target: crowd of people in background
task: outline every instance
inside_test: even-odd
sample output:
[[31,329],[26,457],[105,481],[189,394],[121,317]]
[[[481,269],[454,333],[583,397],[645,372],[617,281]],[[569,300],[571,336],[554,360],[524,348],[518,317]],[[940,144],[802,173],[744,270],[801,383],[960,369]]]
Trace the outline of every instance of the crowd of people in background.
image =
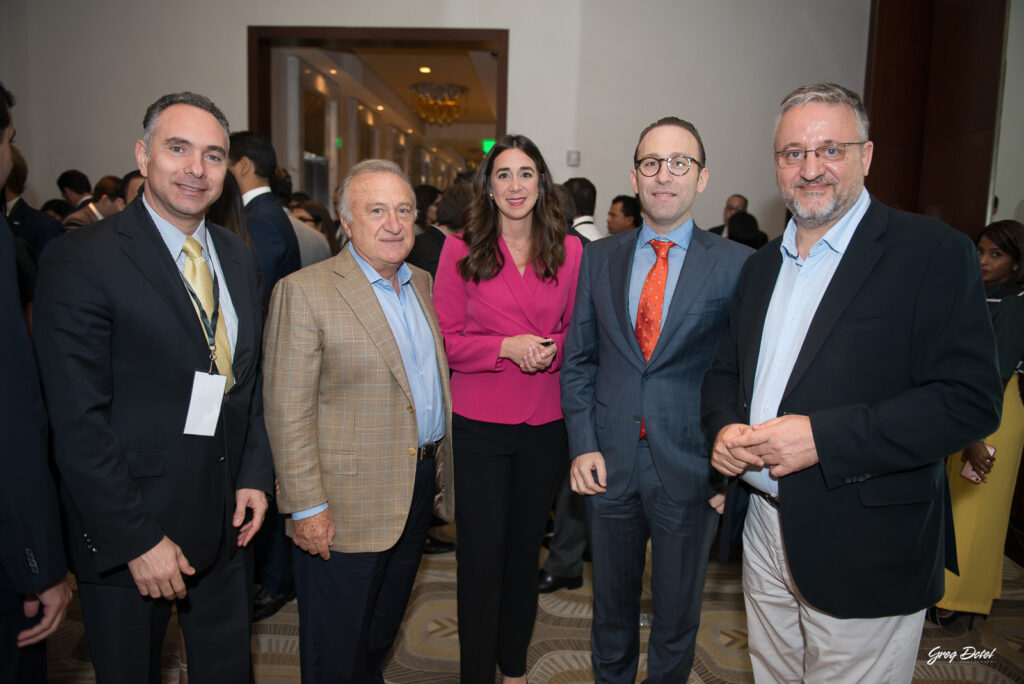
[[[925,616],[939,624],[989,612],[1001,589],[1003,541],[1024,438],[1024,225],[999,220],[972,241],[937,220],[889,209],[864,188],[875,150],[861,98],[841,85],[822,83],[797,88],[781,101],[774,129],[775,182],[792,218],[771,243],[740,193],[728,196],[721,225],[701,230],[692,207],[709,186],[709,155],[696,125],[675,115],[659,118],[640,132],[629,168],[632,193],[614,196],[601,226],[594,183],[578,176],[558,185],[535,142],[519,134],[497,140],[478,168],[444,188],[412,184],[396,163],[372,158],[352,166],[327,207],[294,188],[269,139],[254,131],[235,131],[209,98],[189,92],[166,95],[148,107],[134,152],[137,169],[91,182],[80,170],[67,170],[56,180],[61,196],[34,210],[24,199],[29,167],[12,142],[14,97],[0,85],[0,179],[4,184],[0,255],[5,447],[0,585],[0,681],[40,681],[46,664],[41,642],[58,628],[71,596],[65,572],[75,573],[91,658],[101,682],[160,682],[163,637],[174,606],[182,633],[182,681],[250,681],[252,625],[297,598],[303,682],[381,682],[424,553],[456,552],[460,682],[524,684],[539,594],[581,587],[585,561],[593,568],[592,668],[597,683],[633,683],[640,663],[640,597],[648,556],[653,610],[646,660],[647,682],[685,683],[693,666],[707,566],[715,534],[723,558],[741,544],[750,657],[756,681],[910,682]],[[453,520],[455,544],[431,530]],[[553,510],[548,559],[537,566]]]

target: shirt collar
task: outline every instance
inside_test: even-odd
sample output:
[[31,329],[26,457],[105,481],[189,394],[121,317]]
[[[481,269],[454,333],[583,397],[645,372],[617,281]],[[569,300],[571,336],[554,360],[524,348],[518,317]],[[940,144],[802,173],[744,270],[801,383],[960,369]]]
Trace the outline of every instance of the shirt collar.
[[[854,205],[826,233],[811,249],[820,249],[817,244],[823,244],[836,253],[840,255],[844,254],[870,204],[870,196],[865,187],[861,193]],[[795,219],[790,219],[785,230],[780,248],[784,257],[799,258],[798,252],[795,242],[797,229]]]
[[594,220],[593,216],[587,215],[583,215],[585,216],[580,216],[573,220],[572,227],[576,227],[583,224],[594,224]]
[[[391,288],[391,283],[382,276],[359,255],[350,242],[347,248],[371,285],[375,285],[378,281],[384,283]],[[396,273],[401,286],[405,285],[411,280],[412,274],[407,265],[403,262]]]
[[[145,193],[142,197],[143,204],[156,226],[158,231],[171,253],[172,257],[176,260],[181,252],[188,236],[156,212],[148,202]],[[207,247],[205,217],[191,236],[197,240],[205,251],[209,252]]]
[[242,197],[243,205],[248,205],[255,197],[272,192],[269,186],[262,186],[243,193]]
[[636,250],[639,250],[650,241],[656,239],[669,241],[682,248],[687,249],[692,236],[694,222],[692,217],[665,236],[659,234],[649,227],[645,220],[638,235]]

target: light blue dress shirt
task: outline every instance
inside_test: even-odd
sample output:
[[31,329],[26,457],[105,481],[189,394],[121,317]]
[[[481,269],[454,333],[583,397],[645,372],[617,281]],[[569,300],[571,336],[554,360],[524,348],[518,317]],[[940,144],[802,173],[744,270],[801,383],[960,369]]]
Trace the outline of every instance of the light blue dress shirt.
[[[752,425],[764,422],[778,416],[779,405],[812,320],[820,302],[859,224],[870,204],[869,194],[864,189],[852,208],[812,246],[806,259],[800,258],[796,245],[796,224],[792,219],[786,227],[781,245],[782,262],[765,320],[753,389],[750,418]],[[742,479],[752,486],[774,497],[779,496],[778,480],[770,475],[767,467],[743,472]]]
[[629,284],[628,303],[630,318],[635,327],[641,293],[648,274],[657,261],[657,256],[649,241],[656,239],[674,243],[668,253],[668,272],[666,280],[662,311],[662,321],[669,310],[671,301],[693,232],[694,223],[692,218],[665,236],[659,235],[648,226],[645,221],[638,235],[635,247]]
[[[220,315],[223,320],[233,355],[236,348],[238,325],[238,318],[231,299],[229,290],[212,240],[209,240],[205,219],[203,219],[192,236],[201,244],[203,257],[213,270],[212,275],[216,278],[219,289],[219,301]],[[154,222],[160,235],[168,249],[182,277],[182,288],[185,289],[183,271],[187,255],[182,251],[188,236],[158,214],[148,203],[143,193],[143,203]],[[195,324],[203,330],[197,316]]]
[[[378,274],[350,245],[348,249],[369,282],[381,306],[398,346],[412,394],[417,423],[419,447],[435,442],[444,436],[446,429],[444,408],[439,370],[435,353],[435,344],[432,332],[411,283],[412,272],[403,262],[397,273],[400,286],[397,294],[391,282]],[[321,512],[328,507],[326,503],[291,515],[293,520],[301,520]]]

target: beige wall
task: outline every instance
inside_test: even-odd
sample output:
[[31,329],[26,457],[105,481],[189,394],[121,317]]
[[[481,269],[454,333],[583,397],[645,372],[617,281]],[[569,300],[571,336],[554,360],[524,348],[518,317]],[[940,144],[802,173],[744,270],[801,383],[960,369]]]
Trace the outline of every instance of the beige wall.
[[[0,5],[0,78],[20,98],[15,112],[18,140],[30,166],[28,198],[37,204],[56,195],[55,177],[65,168],[78,167],[94,180],[107,173],[121,174],[133,167],[132,149],[146,105],[165,93],[188,88],[208,95],[220,105],[236,130],[247,125],[246,25],[296,25],[506,28],[510,30],[508,131],[527,134],[541,147],[557,181],[584,174],[598,185],[598,214],[602,219],[612,195],[629,192],[628,171],[638,132],[650,121],[671,113],[692,120],[704,134],[712,180],[694,209],[697,222],[706,227],[719,223],[726,196],[739,190],[751,198],[751,209],[769,235],[780,233],[783,209],[776,197],[770,151],[770,125],[778,100],[795,85],[832,79],[860,91],[864,83],[870,0],[520,0],[513,4],[458,0],[433,1],[269,0],[92,0],[73,4],[64,0],[1,0]],[[565,166],[567,149],[582,152],[579,168]]]

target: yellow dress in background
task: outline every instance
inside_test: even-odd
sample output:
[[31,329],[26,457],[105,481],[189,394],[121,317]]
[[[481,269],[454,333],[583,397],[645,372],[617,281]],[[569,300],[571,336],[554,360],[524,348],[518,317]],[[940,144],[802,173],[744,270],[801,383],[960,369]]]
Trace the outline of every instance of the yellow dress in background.
[[996,448],[995,461],[985,483],[976,484],[959,475],[963,465],[960,452],[947,458],[947,472],[950,486],[960,577],[945,570],[945,595],[937,605],[940,609],[988,615],[991,609],[992,600],[1001,596],[1004,549],[1013,494],[1024,441],[1024,410],[1018,388],[1019,375],[1013,374],[1004,392],[1002,421],[998,431],[983,441]]

